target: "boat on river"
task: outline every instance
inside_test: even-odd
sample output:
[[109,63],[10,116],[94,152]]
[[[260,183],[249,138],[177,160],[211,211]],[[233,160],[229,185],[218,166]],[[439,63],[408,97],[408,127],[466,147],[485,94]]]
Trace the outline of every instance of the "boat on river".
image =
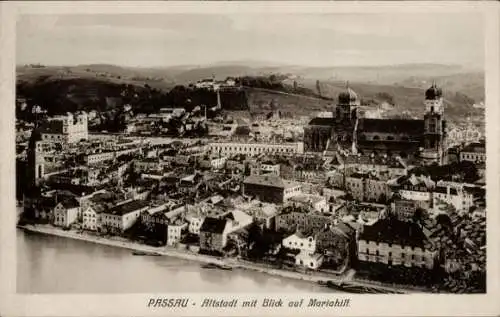
[[204,265],[202,265],[202,268],[207,269],[216,269],[226,270],[230,270],[234,269],[230,266],[221,264],[212,263],[208,263]]
[[393,291],[376,287],[359,285],[351,284],[343,282],[335,282],[330,280],[328,281],[318,281],[318,285],[322,285],[335,290],[349,293],[368,294],[390,294],[392,293],[397,294],[401,294],[404,292],[399,292],[395,290]]
[[161,254],[156,252],[152,252],[138,251],[133,251],[132,254],[136,256],[161,256]]

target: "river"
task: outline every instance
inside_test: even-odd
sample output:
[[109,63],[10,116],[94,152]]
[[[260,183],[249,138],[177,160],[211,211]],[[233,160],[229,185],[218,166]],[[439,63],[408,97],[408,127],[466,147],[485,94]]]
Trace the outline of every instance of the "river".
[[17,293],[143,293],[166,292],[227,292],[232,293],[255,292],[284,292],[288,293],[305,292],[329,292],[329,290],[313,283],[275,277],[266,274],[240,269],[229,271],[202,269],[199,263],[168,257],[152,257],[134,256],[127,250],[81,241],[29,232],[17,229]]

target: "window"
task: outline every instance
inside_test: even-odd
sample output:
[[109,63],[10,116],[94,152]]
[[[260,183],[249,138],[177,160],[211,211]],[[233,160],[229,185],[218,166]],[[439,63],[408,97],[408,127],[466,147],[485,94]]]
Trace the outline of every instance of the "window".
[[367,247],[366,252],[366,254],[369,255],[370,253],[369,249]]
[[389,252],[388,255],[390,258],[392,256],[392,252]]

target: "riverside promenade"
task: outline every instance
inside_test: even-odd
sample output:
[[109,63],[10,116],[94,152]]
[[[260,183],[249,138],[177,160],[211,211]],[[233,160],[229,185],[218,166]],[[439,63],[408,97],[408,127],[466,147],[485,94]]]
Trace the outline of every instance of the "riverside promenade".
[[377,284],[373,284],[367,281],[360,281],[350,280],[346,281],[345,274],[336,275],[319,272],[304,273],[283,269],[278,269],[268,265],[232,258],[227,258],[223,259],[212,256],[195,253],[187,250],[180,250],[170,247],[154,247],[134,242],[118,237],[102,237],[71,231],[67,231],[48,225],[24,225],[18,227],[27,231],[73,239],[83,241],[142,252],[149,252],[181,259],[200,262],[205,264],[212,263],[230,266],[234,268],[246,269],[279,277],[316,283],[329,280],[338,283],[348,283],[352,285],[372,287],[376,287],[383,291],[405,293],[404,289]]

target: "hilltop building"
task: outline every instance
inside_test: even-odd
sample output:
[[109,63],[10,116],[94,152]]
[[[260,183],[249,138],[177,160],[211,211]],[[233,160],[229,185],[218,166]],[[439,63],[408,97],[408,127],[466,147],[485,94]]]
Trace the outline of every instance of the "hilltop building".
[[338,103],[331,118],[325,117],[313,118],[304,129],[304,151],[309,152],[315,152],[336,151],[340,149],[349,150],[354,153],[377,154],[381,153],[394,155],[398,155],[404,158],[411,157],[418,157],[428,164],[435,162],[439,164],[443,163],[444,154],[445,132],[444,108],[442,90],[434,84],[425,93],[425,111],[423,120],[405,119],[374,119],[361,117],[359,110],[360,106],[360,100],[357,94],[349,87],[338,95]]
[[71,143],[76,143],[82,140],[88,140],[88,115],[84,112],[80,112],[73,114],[69,113],[65,115],[57,116],[51,118],[46,122],[41,125],[42,140],[46,142]]

